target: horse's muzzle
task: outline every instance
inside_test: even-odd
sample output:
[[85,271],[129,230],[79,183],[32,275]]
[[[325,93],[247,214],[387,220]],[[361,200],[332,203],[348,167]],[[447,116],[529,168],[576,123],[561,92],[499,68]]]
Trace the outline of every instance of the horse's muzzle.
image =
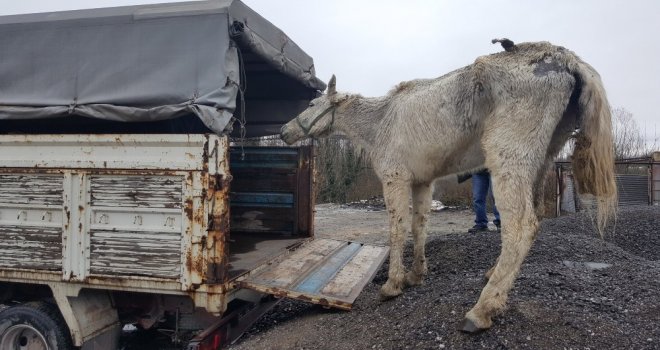
[[291,128],[288,128],[288,124],[287,124],[283,126],[282,127],[280,131],[280,137],[283,141],[289,145],[293,144],[297,141],[295,135],[292,134],[295,134],[291,132]]

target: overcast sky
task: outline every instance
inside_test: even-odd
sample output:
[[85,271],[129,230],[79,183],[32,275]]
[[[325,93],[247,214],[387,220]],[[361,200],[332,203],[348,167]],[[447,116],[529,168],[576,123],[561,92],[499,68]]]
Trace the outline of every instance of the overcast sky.
[[[575,52],[600,72],[613,107],[622,107],[630,111],[649,139],[660,137],[660,116],[657,105],[660,99],[660,0],[630,0],[624,1],[602,0],[472,0],[468,1],[418,0],[243,0],[252,8],[284,31],[304,50],[314,58],[317,75],[325,82],[335,72],[339,90],[371,96],[382,95],[399,82],[416,78],[432,78],[473,62],[477,56],[501,51],[501,46],[489,43],[493,37],[507,37],[515,42],[532,41],[548,41],[565,47]],[[0,15],[177,1],[159,0],[0,0]]]

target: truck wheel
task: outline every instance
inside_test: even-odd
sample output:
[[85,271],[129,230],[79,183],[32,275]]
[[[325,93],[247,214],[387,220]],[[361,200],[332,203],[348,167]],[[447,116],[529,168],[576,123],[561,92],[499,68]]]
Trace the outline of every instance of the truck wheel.
[[0,312],[0,349],[45,350],[67,350],[72,348],[70,333],[58,310],[44,302],[32,302],[6,308]]

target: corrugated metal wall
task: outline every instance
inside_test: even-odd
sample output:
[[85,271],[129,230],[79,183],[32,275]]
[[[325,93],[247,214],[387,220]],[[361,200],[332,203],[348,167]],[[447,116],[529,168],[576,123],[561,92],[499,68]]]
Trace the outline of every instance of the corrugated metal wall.
[[616,177],[616,181],[618,193],[618,200],[619,206],[636,205],[649,205],[649,175],[639,175],[617,174]]
[[575,190],[572,175],[564,173],[562,180],[565,186],[562,190],[560,203],[562,212],[568,212],[573,213],[577,211]]
[[[656,163],[652,165],[652,183],[653,204],[656,205],[660,205],[660,163]],[[660,158],[660,152],[657,152],[657,157]]]
[[[617,166],[625,171],[632,169],[635,174],[616,174],[615,177],[618,193],[618,206],[647,205],[660,205],[660,163],[654,158],[640,158],[618,161],[616,162]],[[572,173],[569,162],[558,162],[557,166],[563,169],[557,173],[562,174],[560,179],[562,186],[560,196],[558,200],[559,212],[574,212],[593,205],[592,200],[586,197],[578,196],[575,191],[575,185],[573,181]],[[657,157],[660,158],[660,152]]]

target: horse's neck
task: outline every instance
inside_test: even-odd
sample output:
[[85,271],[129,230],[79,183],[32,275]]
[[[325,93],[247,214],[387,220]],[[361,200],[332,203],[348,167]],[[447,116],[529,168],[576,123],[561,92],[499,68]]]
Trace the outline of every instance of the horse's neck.
[[357,95],[350,97],[348,102],[345,107],[340,110],[340,116],[335,123],[337,129],[345,134],[354,142],[370,150],[375,146],[378,133],[378,128],[385,114],[387,107],[388,100],[383,97],[371,98],[367,98]]

